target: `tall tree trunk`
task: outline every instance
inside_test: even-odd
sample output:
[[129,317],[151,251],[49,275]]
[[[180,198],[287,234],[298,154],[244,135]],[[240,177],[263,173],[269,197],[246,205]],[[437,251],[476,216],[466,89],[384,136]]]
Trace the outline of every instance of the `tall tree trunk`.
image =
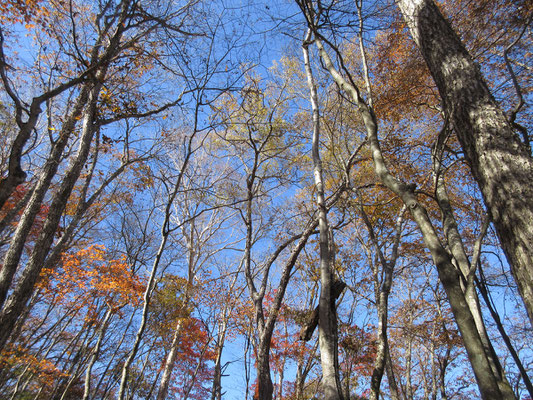
[[88,400],[90,396],[90,392],[92,369],[98,358],[100,350],[108,323],[113,311],[113,309],[110,305],[99,329],[97,342],[95,347],[92,351],[85,375],[84,392],[82,400]]
[[214,373],[211,394],[211,400],[222,400],[222,376],[223,372],[222,359],[222,353],[224,348],[224,344],[227,330],[227,306],[225,305],[224,311],[222,314],[222,324],[219,328],[218,338],[215,346],[216,348],[216,356],[214,368]]
[[511,125],[489,90],[479,70],[459,38],[432,0],[398,0],[401,11],[438,87],[446,114],[454,127],[473,175],[481,190],[486,205],[526,307],[530,321],[533,321],[533,235],[533,161],[527,147],[514,132]]
[[178,346],[181,336],[183,323],[183,319],[181,317],[177,323],[175,328],[171,345],[170,350],[166,358],[162,376],[161,378],[159,390],[157,394],[157,400],[165,400],[167,396],[171,377],[177,357],[178,353]]
[[[372,225],[362,205],[359,205],[359,211],[369,233],[370,239],[380,263],[376,262],[373,266],[374,274],[375,296],[378,319],[378,326],[376,342],[376,355],[371,380],[371,387],[370,400],[378,400],[380,396],[380,388],[382,379],[387,361],[388,345],[388,338],[387,334],[388,322],[388,300],[391,288],[394,268],[398,258],[398,252],[401,236],[403,220],[403,215],[406,210],[405,206],[402,207],[395,226],[395,234],[393,242],[393,247],[389,259],[386,258],[379,244]],[[383,270],[383,278],[379,279],[379,264]]]
[[193,133],[185,139],[184,144],[185,152],[184,159],[177,178],[172,190],[169,194],[165,205],[164,218],[160,229],[161,235],[160,243],[155,257],[145,291],[143,295],[143,306],[141,314],[141,320],[136,335],[135,340],[122,368],[119,388],[118,399],[123,400],[126,395],[127,387],[131,365],[135,358],[139,349],[144,333],[148,319],[148,314],[152,295],[156,285],[156,277],[161,260],[162,259],[171,230],[169,226],[170,222],[172,207],[175,200],[182,185],[183,178],[193,154],[192,142],[198,131],[194,125]]
[[394,372],[392,361],[390,353],[390,348],[387,341],[386,352],[386,370],[387,378],[389,386],[391,400],[400,400],[400,393]]
[[260,344],[258,347],[256,356],[257,368],[258,400],[271,400],[273,397],[273,383],[271,378],[269,353],[270,351],[270,343],[271,335],[266,335],[269,337],[264,337],[261,334]]
[[321,287],[319,306],[319,340],[322,371],[322,384],[325,400],[342,400],[342,393],[338,364],[337,318],[332,290],[335,281],[332,263],[332,255],[333,247],[330,242],[330,237],[324,193],[323,172],[319,151],[319,137],[320,133],[319,114],[316,85],[315,85],[309,60],[308,46],[311,35],[311,30],[309,30],[303,45],[304,62],[311,99],[313,124],[312,156],[314,168],[314,177],[317,195],[317,201],[319,220],[320,275]]
[[479,334],[462,289],[458,272],[452,263],[451,257],[441,243],[425,208],[419,203],[412,187],[398,180],[390,174],[382,154],[377,133],[377,122],[374,112],[361,97],[359,88],[348,82],[336,69],[320,40],[316,40],[322,60],[332,76],[341,88],[347,92],[357,106],[366,128],[376,173],[386,187],[400,197],[409,210],[421,233],[426,247],[429,251],[436,266],[440,280],[444,288],[465,345],[483,399],[502,399],[502,395],[490,366]]
[[502,338],[506,344],[507,348],[520,372],[522,378],[530,397],[533,399],[533,385],[525,367],[519,357],[504,327],[497,311],[494,307],[487,287],[486,287],[482,271],[480,266],[480,279],[476,280],[476,284],[488,308]]
[[482,314],[478,296],[475,290],[474,283],[475,270],[481,249],[482,241],[488,227],[488,221],[484,222],[481,232],[475,243],[471,262],[468,257],[464,246],[448,195],[443,174],[442,160],[446,139],[445,133],[448,127],[444,126],[432,151],[435,190],[435,194],[442,216],[442,223],[448,248],[460,273],[462,286],[466,301],[474,319],[479,334],[485,349],[488,361],[502,393],[506,399],[515,399],[514,393],[509,383],[486,330]]
[[[31,296],[53,242],[62,215],[75,184],[79,177],[88,157],[91,143],[97,128],[95,121],[97,101],[112,58],[120,51],[119,45],[125,28],[124,23],[130,11],[130,2],[126,0],[120,6],[118,23],[103,52],[101,51],[104,38],[100,36],[91,52],[91,60],[95,65],[102,64],[94,73],[93,79],[88,80],[81,88],[74,108],[63,125],[59,137],[53,145],[28,204],[21,218],[4,259],[4,264],[0,272],[0,304],[3,308],[0,314],[0,350],[4,347],[20,315],[22,314],[28,300]],[[69,166],[57,193],[54,194],[46,219],[33,248],[31,256],[8,300],[6,298],[21,259],[23,249],[32,226],[59,166],[64,150],[80,116],[83,117],[82,130],[76,155]]]
[[[90,90],[87,96],[80,94],[80,100],[86,98],[88,103],[83,113],[83,123],[78,152],[65,175],[57,193],[55,193],[48,213],[43,226],[36,241],[30,257],[11,295],[5,303],[0,314],[0,350],[4,347],[19,317],[23,312],[27,302],[31,296],[35,285],[51,247],[62,215],[74,186],[78,179],[89,154],[90,146],[95,133],[94,119],[96,115],[96,103],[102,83],[97,83]],[[6,294],[22,255],[22,251],[27,235],[53,177],[57,170],[57,162],[62,153],[67,140],[73,130],[75,122],[72,120],[72,125],[66,124],[67,131],[61,131],[66,137],[57,141],[63,143],[53,150],[54,156],[49,159],[40,179],[36,189],[22,217],[10,247],[5,257],[5,263],[2,272],[0,302]],[[105,76],[105,71],[103,71],[99,77]],[[19,236],[24,238],[17,242]],[[73,117],[78,113],[74,113]]]
[[[48,158],[40,174],[35,187],[21,217],[7,251],[4,257],[2,269],[0,271],[0,306],[3,306],[19,264],[27,238],[34,223],[36,217],[41,208],[42,203],[58,168],[62,154],[75,127],[77,122],[82,114],[89,97],[90,89],[90,85],[86,84],[81,90],[72,111],[63,125],[58,138],[50,151]],[[6,332],[5,328],[1,329]]]
[[[258,342],[255,348],[256,354],[257,390],[257,396],[254,396],[254,400],[271,400],[273,395],[273,385],[271,377],[269,353],[270,353],[270,343],[272,332],[269,333],[265,327],[265,318],[263,308],[263,300],[266,286],[262,284],[259,290],[256,288],[252,274],[252,267],[253,227],[252,204],[255,198],[255,183],[259,162],[260,151],[255,149],[253,167],[246,180],[247,188],[246,215],[245,213],[246,237],[245,252],[244,256],[245,274],[249,291],[251,295],[254,306],[255,316],[255,325],[259,337]],[[265,279],[262,283],[266,283]]]

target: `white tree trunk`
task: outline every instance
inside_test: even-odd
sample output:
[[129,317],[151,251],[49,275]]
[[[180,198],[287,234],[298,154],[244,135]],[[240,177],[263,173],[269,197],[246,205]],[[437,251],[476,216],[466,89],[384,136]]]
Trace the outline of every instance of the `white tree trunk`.
[[332,292],[332,288],[335,281],[333,267],[327,213],[324,194],[323,171],[319,151],[319,141],[320,135],[319,112],[316,86],[314,82],[309,59],[308,46],[307,42],[311,36],[310,30],[303,46],[304,62],[310,94],[312,108],[313,128],[312,153],[319,220],[320,273],[321,288],[319,304],[319,340],[322,371],[322,384],[325,400],[342,400],[342,388],[340,384],[340,379],[338,366],[337,319],[335,308],[335,299]]

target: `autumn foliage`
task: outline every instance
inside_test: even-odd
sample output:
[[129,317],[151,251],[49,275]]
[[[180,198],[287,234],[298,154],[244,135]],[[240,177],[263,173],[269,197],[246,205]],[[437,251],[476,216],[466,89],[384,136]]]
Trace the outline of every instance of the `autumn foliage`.
[[[0,216],[0,398],[46,400],[204,399],[287,400],[325,399],[321,347],[326,336],[335,349],[333,386],[343,395],[326,399],[452,399],[481,397],[462,329],[466,320],[487,359],[487,368],[508,391],[505,400],[531,398],[532,334],[510,268],[463,147],[429,69],[397,5],[402,1],[293,1],[279,6],[261,0],[239,8],[220,0],[172,2],[152,1],[0,0],[0,198],[5,199]],[[531,150],[531,0],[445,0],[437,2],[487,83],[494,98],[525,147]],[[324,281],[343,288],[329,297],[329,335],[319,323],[304,341],[301,336],[326,302]],[[462,301],[451,303],[450,291]]]
[[80,309],[92,305],[95,298],[103,300],[110,308],[119,309],[127,305],[135,307],[139,305],[140,299],[145,288],[145,283],[131,272],[124,256],[119,259],[109,259],[104,246],[94,245],[71,254],[64,254],[59,265],[52,268],[44,268],[41,273],[41,280],[38,287],[42,290],[42,294],[52,301],[67,307],[76,307]]

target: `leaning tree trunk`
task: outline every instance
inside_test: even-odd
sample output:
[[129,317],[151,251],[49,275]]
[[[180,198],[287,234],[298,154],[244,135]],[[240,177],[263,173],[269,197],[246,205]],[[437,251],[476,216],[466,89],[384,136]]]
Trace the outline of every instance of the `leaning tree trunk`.
[[[96,100],[102,84],[97,82],[90,90],[87,97],[88,103],[83,113],[83,125],[77,154],[66,172],[58,191],[54,195],[46,218],[27,263],[9,297],[4,303],[0,315],[0,349],[4,348],[15,326],[19,316],[23,314],[27,303],[33,292],[46,258],[51,248],[60,219],[72,191],[88,158],[91,143],[95,134],[94,119],[96,115]],[[24,213],[4,260],[4,264],[0,278],[0,304],[4,300],[22,256],[22,250],[32,222],[55,173],[58,167],[53,161],[59,159],[66,144],[66,140],[57,140],[62,143],[52,150],[52,154],[41,174],[39,181],[28,206],[28,211]],[[66,129],[75,128],[71,123],[66,123]],[[72,132],[61,132],[68,138]],[[97,77],[106,76],[105,71]],[[82,92],[80,100],[85,98]],[[17,238],[24,238],[18,243]]]
[[454,31],[432,0],[398,0],[402,13],[438,87],[446,114],[454,127],[473,175],[481,190],[485,203],[495,227],[531,321],[533,320],[533,236],[533,162],[527,147],[514,132],[511,125],[489,90],[480,71]]
[[179,348],[179,341],[181,337],[183,325],[183,318],[179,318],[175,328],[171,345],[170,350],[166,358],[162,376],[160,383],[160,387],[157,396],[156,400],[165,400],[167,397],[172,373],[177,359]]
[[472,256],[472,262],[468,258],[450,202],[447,191],[442,170],[442,160],[446,137],[443,129],[432,152],[435,187],[435,196],[441,212],[443,229],[447,245],[458,269],[461,273],[465,299],[470,309],[486,352],[489,363],[503,395],[507,399],[515,399],[515,395],[509,383],[486,330],[477,294],[474,287],[474,276],[481,248],[482,241],[488,227],[488,221],[484,222],[480,234],[476,240]]
[[91,380],[92,370],[99,356],[100,351],[108,325],[108,324],[113,312],[113,308],[109,307],[101,324],[98,330],[98,338],[95,346],[91,352],[91,355],[87,367],[85,375],[84,390],[83,396],[82,400],[87,400],[90,398],[91,384]]
[[366,103],[361,96],[358,88],[347,81],[335,68],[320,40],[315,40],[324,64],[340,87],[348,93],[358,108],[366,129],[373,158],[375,172],[386,187],[400,197],[409,210],[421,233],[426,247],[429,251],[436,266],[440,280],[443,286],[459,329],[483,399],[502,400],[502,395],[488,362],[486,353],[461,287],[459,274],[453,264],[449,254],[441,243],[426,210],[418,200],[414,192],[414,188],[399,181],[389,172],[382,154],[377,133],[377,122],[374,112]]

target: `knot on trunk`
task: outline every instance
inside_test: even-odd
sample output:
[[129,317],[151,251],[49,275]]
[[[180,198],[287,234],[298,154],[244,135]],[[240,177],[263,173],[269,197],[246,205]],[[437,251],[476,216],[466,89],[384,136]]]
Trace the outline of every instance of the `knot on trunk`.
[[[311,339],[312,335],[318,324],[319,320],[319,305],[313,311],[309,317],[308,321],[303,325],[299,335],[299,340],[308,341]],[[331,307],[334,308],[336,300],[338,299],[346,286],[346,283],[341,280],[336,280],[333,284],[331,290]]]

